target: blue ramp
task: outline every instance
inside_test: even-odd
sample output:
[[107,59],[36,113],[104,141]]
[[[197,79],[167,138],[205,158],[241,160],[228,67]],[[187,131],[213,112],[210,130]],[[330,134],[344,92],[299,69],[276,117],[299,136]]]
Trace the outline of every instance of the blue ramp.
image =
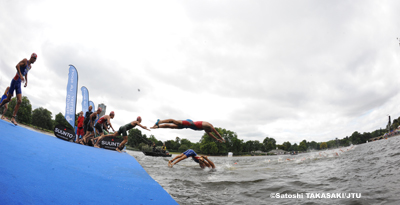
[[114,151],[90,147],[68,142],[57,138],[29,130],[19,126],[15,126],[8,122],[0,120],[0,204],[145,204],[177,204],[173,198],[155,181],[148,175],[135,158],[125,153],[119,153]]

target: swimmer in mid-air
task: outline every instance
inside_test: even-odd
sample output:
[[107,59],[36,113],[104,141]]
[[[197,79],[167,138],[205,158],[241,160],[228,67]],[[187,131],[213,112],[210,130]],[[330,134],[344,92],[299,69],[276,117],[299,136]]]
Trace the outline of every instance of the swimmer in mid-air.
[[[138,126],[149,131],[150,131],[147,127],[140,124],[142,120],[140,116],[138,116],[136,121],[133,121],[125,125],[120,127],[118,131],[113,134],[111,134],[103,136],[103,138],[112,136],[115,137],[121,135],[123,136],[123,140],[120,145],[116,148],[116,151],[121,152],[125,145],[128,141],[128,136],[127,131],[137,126]],[[98,143],[100,142],[100,138],[97,142]]]
[[[225,141],[211,123],[204,121],[197,121],[193,122],[193,121],[189,119],[185,120],[176,120],[172,119],[160,120],[158,119],[154,126],[150,129],[165,128],[178,129],[189,128],[197,131],[200,130],[204,130],[207,134],[215,139],[219,142],[225,142]],[[218,136],[216,137],[211,133],[214,133]]]
[[183,153],[179,155],[178,155],[168,162],[168,166],[172,168],[174,165],[183,160],[190,157],[197,163],[199,163],[199,165],[201,168],[205,168],[206,167],[214,169],[216,168],[213,162],[206,156],[198,156],[192,149],[188,149],[190,150],[187,150]]

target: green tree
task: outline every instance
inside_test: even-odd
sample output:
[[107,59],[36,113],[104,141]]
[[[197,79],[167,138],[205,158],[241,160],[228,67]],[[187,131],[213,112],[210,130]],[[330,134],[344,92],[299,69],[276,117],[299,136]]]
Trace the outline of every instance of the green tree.
[[200,143],[192,143],[191,149],[192,149],[196,152],[200,152]]
[[264,151],[268,152],[272,150],[276,149],[276,140],[273,138],[266,137],[263,141],[263,143],[265,147],[266,150]]
[[[238,154],[238,153],[242,152],[243,146],[244,145],[243,140],[238,139],[237,135],[235,132],[228,130],[220,128],[216,128],[216,129],[221,136],[225,139],[226,143],[217,143],[218,152],[220,153],[224,153],[231,152]],[[203,137],[200,141],[200,145],[202,143]],[[215,143],[215,139],[211,139],[214,141]]]
[[201,152],[205,154],[214,154],[218,153],[218,149],[216,143],[212,141],[210,142],[202,143],[200,146]]
[[166,146],[169,151],[179,151],[174,149],[176,146],[176,142],[173,140],[167,140],[165,143]]
[[351,144],[350,139],[347,135],[346,137],[340,140],[339,141],[340,146],[349,146]]
[[72,127],[65,118],[63,114],[61,112],[59,113],[55,116],[54,125],[63,125],[67,127],[68,128],[73,129]]
[[336,148],[337,147],[337,143],[339,143],[335,140],[329,140],[327,143],[326,141],[328,148]]
[[32,124],[38,127],[42,127],[41,128],[50,130],[53,129],[52,118],[52,113],[46,109],[41,107],[40,107],[33,110],[32,115]]
[[148,139],[152,142],[156,144],[158,141],[155,137],[155,136],[151,134],[149,138]]
[[[30,124],[32,119],[32,108],[31,104],[29,100],[26,96],[22,96],[22,101],[17,113],[17,118],[18,122],[24,123],[26,124]],[[16,98],[12,98],[8,105],[8,108],[5,115],[8,117],[11,117],[14,111],[15,106],[17,101]]]
[[302,140],[304,141],[300,142],[299,147],[299,151],[307,151],[308,147],[307,146],[307,141],[306,140]]
[[147,142],[144,142],[143,137],[142,139],[142,134],[140,130],[136,128],[135,128],[128,131],[128,146],[133,147],[138,147],[140,143],[144,143],[147,144]]
[[246,141],[243,146],[243,149],[246,153],[247,152],[255,151],[254,141],[250,140],[248,141]]
[[181,141],[179,137],[177,136],[175,139],[175,143],[174,150],[179,150],[179,148],[181,145],[180,141]]
[[397,129],[397,128],[399,125],[399,120],[398,119],[394,119],[392,124],[391,129],[393,130]]
[[308,148],[312,150],[319,150],[319,146],[317,142],[313,141],[312,141],[308,144]]
[[362,142],[360,143],[364,143],[371,138],[372,138],[372,134],[368,132],[364,132],[362,135]]
[[189,148],[186,144],[182,144],[179,148],[178,150],[179,152],[183,152],[189,149]]
[[291,147],[291,144],[288,140],[286,143],[285,141],[282,145],[286,148],[283,150],[288,151],[289,151]]
[[227,153],[228,149],[228,146],[234,153],[238,149],[240,153],[242,148],[240,143],[243,142],[237,140],[236,134],[231,131],[219,128],[216,128],[217,132],[222,136],[225,136],[226,143],[217,143],[216,140],[205,133],[204,134],[200,140],[199,145],[199,146],[201,153],[208,154],[223,154]]
[[295,152],[299,151],[297,143],[295,143],[290,147],[289,151],[297,151]]
[[260,151],[265,151],[263,150],[264,146],[261,142],[260,144],[260,141],[256,140],[255,139],[254,144],[255,151],[262,150]]
[[361,134],[359,132],[355,131],[350,137],[350,142],[351,140],[352,144],[358,144],[362,142],[363,142]]
[[184,145],[186,145],[188,148],[191,147],[191,143],[192,145],[191,141],[188,141],[190,140],[183,138],[185,139],[181,139],[180,142],[181,146]]

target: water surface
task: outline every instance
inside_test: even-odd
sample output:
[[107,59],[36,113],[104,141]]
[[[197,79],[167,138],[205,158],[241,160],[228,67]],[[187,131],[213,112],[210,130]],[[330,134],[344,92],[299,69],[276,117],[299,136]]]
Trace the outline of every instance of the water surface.
[[[369,143],[321,152],[315,152],[296,155],[267,156],[257,157],[210,157],[217,167],[216,172],[209,169],[202,169],[192,159],[185,159],[171,168],[167,166],[169,158],[152,157],[146,156],[139,152],[127,151],[130,155],[134,156],[147,172],[180,204],[400,204],[400,186],[399,182],[400,172],[400,152],[399,148],[400,136]],[[276,193],[290,195],[303,196],[303,198],[271,198],[271,194],[276,196]],[[327,194],[335,194],[336,198],[327,198]],[[349,195],[355,192],[359,195]]]

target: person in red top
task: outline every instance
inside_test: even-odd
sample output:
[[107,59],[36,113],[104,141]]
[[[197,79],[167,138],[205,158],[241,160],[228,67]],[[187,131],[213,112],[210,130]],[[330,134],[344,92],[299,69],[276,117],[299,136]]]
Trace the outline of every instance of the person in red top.
[[[160,120],[158,119],[156,123],[151,129],[164,128],[178,129],[189,128],[197,131],[200,130],[204,130],[207,134],[215,139],[219,142],[225,142],[225,141],[211,123],[209,123],[205,121],[193,121],[189,119],[185,120],[173,120],[175,119]],[[213,134],[214,132],[219,138],[215,137]]]
[[83,112],[82,110],[79,114],[78,120],[77,121],[78,127],[77,131],[76,135],[77,133],[77,139],[75,140],[79,140],[78,139],[83,137],[84,135],[84,131],[83,127],[84,121]]

